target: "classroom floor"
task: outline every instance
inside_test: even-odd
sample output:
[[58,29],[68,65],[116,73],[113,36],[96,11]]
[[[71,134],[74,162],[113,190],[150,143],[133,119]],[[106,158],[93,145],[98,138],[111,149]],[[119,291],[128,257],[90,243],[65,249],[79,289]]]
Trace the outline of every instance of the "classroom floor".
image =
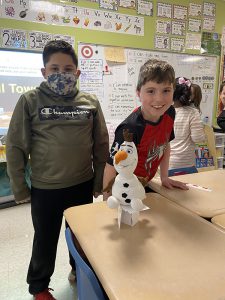
[[[32,300],[33,298],[29,293],[27,289],[26,276],[32,248],[33,230],[30,211],[30,204],[21,204],[21,205],[0,209],[0,300]],[[55,270],[50,285],[54,290],[53,294],[57,300],[77,300],[76,291],[76,286],[71,286],[67,279],[70,268],[68,261],[68,254],[66,242],[64,236],[64,226],[62,226],[59,242]]]

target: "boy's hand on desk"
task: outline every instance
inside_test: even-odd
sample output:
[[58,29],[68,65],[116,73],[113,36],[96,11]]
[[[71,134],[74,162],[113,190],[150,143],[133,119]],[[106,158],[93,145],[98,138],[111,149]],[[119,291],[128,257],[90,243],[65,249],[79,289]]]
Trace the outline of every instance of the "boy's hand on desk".
[[184,190],[189,190],[188,186],[186,185],[187,184],[176,180],[174,180],[168,177],[163,177],[165,178],[161,178],[162,186],[163,186],[169,189],[178,188]]

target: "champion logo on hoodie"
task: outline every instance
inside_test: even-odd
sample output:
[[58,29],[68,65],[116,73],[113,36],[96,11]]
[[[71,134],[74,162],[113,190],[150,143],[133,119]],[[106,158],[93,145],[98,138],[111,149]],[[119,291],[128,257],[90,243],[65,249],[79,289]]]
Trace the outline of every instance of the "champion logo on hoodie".
[[91,115],[92,115],[91,110],[84,107],[74,106],[45,106],[40,108],[39,109],[39,116],[40,120],[77,120],[90,119]]

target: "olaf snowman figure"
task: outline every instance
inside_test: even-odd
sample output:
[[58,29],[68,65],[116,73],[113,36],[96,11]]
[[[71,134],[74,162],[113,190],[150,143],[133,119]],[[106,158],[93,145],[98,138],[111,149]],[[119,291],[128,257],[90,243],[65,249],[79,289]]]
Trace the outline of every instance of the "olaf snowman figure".
[[142,202],[146,196],[144,187],[138,179],[133,173],[136,168],[138,161],[138,156],[136,147],[133,141],[133,134],[128,132],[130,130],[124,130],[123,132],[124,140],[114,158],[113,163],[116,170],[118,174],[112,186],[112,195],[107,200],[107,205],[111,208],[118,208],[118,223],[120,227],[120,222],[122,222],[132,226],[137,223],[140,211],[147,208]]

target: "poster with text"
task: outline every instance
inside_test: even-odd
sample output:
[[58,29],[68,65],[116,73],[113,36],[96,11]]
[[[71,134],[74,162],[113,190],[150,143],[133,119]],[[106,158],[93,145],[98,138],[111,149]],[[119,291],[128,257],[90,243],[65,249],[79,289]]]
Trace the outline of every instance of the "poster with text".
[[172,34],[175,35],[179,35],[184,36],[186,32],[186,22],[180,21],[172,21]]
[[203,14],[204,16],[215,17],[216,15],[216,5],[215,3],[205,2],[203,4]]
[[170,45],[169,38],[168,36],[160,35],[156,35],[155,38],[155,48],[158,49],[164,50],[168,50],[170,49]]
[[185,39],[183,38],[179,38],[171,37],[170,41],[171,51],[184,52],[185,50]]
[[157,3],[157,17],[171,18],[172,16],[172,6],[171,4],[163,3]]
[[119,2],[119,6],[122,7],[134,9],[136,9],[137,4],[136,3],[137,0],[120,0]]
[[193,3],[189,3],[189,16],[194,17],[201,17],[202,13],[202,4]]
[[160,20],[156,20],[156,33],[166,34],[170,34],[171,32],[171,22],[169,21]]
[[99,0],[99,7],[102,9],[112,10],[117,11],[118,9],[118,1],[120,0]]
[[182,20],[186,20],[187,16],[187,12],[188,10],[186,6],[174,5],[173,6],[173,18],[176,19]]
[[197,32],[201,32],[201,20],[199,19],[195,19],[189,18],[188,21],[188,31]]
[[5,48],[12,48],[21,49],[25,49],[28,47],[27,42],[27,32],[23,30],[11,29],[2,29],[1,31],[1,35],[2,47]]
[[138,2],[137,13],[140,14],[148,16],[153,16],[153,2],[146,0],[138,0]]
[[214,31],[215,29],[215,19],[213,18],[208,18],[204,17],[203,20],[203,30],[208,31]]
[[201,48],[201,34],[199,33],[187,33],[186,36],[186,41],[185,48],[187,49],[200,50]]

